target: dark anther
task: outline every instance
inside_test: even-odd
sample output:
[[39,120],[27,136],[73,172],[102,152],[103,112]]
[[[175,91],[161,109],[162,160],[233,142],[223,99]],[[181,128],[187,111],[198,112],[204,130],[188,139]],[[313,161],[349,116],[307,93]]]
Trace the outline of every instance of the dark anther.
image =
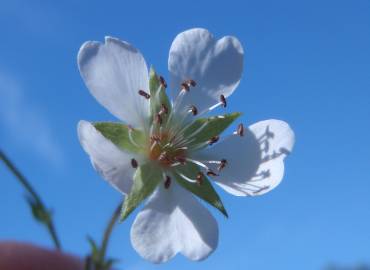
[[190,110],[194,116],[198,114],[198,109],[193,105],[191,105],[190,108]]
[[193,87],[195,87],[196,86],[196,82],[194,80],[190,79],[186,82]]
[[161,85],[165,88],[167,88],[167,84],[165,80],[162,76],[159,76],[159,78]]
[[217,176],[219,175],[214,172],[210,170],[208,172],[207,170],[207,175],[213,177]]
[[170,186],[171,184],[171,178],[170,177],[166,175],[165,178],[164,186],[167,190]]
[[190,89],[189,85],[185,82],[184,81],[181,85],[182,89],[186,90],[188,92]]
[[223,107],[225,108],[227,105],[226,99],[224,95],[220,95],[220,102],[221,102]]
[[162,124],[162,118],[160,114],[156,114],[155,117],[155,122],[160,125]]
[[225,168],[225,167],[227,164],[227,160],[226,159],[222,159],[219,165],[218,170],[220,171]]
[[160,116],[162,114],[168,114],[168,109],[166,105],[165,104],[161,104],[161,108],[159,112]]
[[211,145],[215,143],[219,140],[219,136],[215,136],[211,138],[208,142],[209,145]]
[[151,143],[157,142],[158,144],[160,141],[160,137],[157,135],[153,135],[149,138],[151,139]]
[[139,95],[140,95],[146,98],[146,99],[150,99],[150,94],[149,94],[143,90],[140,90],[138,91]]
[[200,185],[203,183],[204,178],[204,174],[201,172],[199,172],[196,177],[197,184]]
[[127,126],[129,131],[134,131],[134,128],[130,125]]
[[175,160],[176,161],[182,164],[183,166],[186,162],[186,158],[185,158],[182,156],[178,156],[174,158]]
[[239,124],[237,130],[237,134],[240,136],[244,136],[244,128],[243,124]]
[[133,157],[131,160],[131,165],[133,168],[137,168],[138,167],[138,163]]

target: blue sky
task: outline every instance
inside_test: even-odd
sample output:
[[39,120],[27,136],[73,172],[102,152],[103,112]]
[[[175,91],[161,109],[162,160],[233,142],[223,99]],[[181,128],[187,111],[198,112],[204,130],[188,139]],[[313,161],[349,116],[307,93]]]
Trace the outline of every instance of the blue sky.
[[[253,1],[185,1],[39,1],[3,0],[0,5],[0,146],[32,182],[47,203],[54,209],[56,222],[65,250],[80,255],[86,254],[88,247],[84,237],[88,234],[99,240],[109,215],[121,197],[117,192],[100,179],[91,166],[77,139],[75,126],[79,120],[113,120],[112,116],[94,100],[83,84],[76,66],[76,53],[85,40],[103,40],[105,35],[112,35],[128,41],[140,49],[149,64],[153,64],[161,74],[167,75],[167,58],[170,44],[177,33],[192,27],[205,27],[219,37],[232,34],[239,38],[245,49],[245,69],[240,86],[229,100],[230,111],[244,111],[243,122],[247,124],[270,118],[282,119],[290,123],[296,134],[297,142],[292,155],[288,158],[286,175],[281,185],[271,193],[257,198],[237,198],[220,191],[230,216],[227,220],[214,211],[220,226],[220,246],[211,257],[202,263],[189,262],[180,255],[169,263],[159,266],[144,262],[130,245],[129,231],[133,218],[120,225],[114,233],[109,251],[111,255],[120,258],[122,269],[236,269],[319,269],[331,262],[347,265],[370,261],[370,179],[368,171],[370,167],[369,121],[370,113],[370,4],[369,0]],[[49,237],[40,226],[34,222],[24,201],[22,189],[9,172],[0,166],[1,195],[0,214],[0,239],[14,239],[28,241],[51,247]]]

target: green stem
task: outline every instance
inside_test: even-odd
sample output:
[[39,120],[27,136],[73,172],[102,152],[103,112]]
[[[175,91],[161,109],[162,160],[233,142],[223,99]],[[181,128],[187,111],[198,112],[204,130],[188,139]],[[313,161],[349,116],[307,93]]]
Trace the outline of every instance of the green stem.
[[40,207],[41,209],[48,217],[47,221],[43,222],[43,223],[46,227],[49,233],[56,248],[56,249],[60,250],[61,249],[61,245],[54,226],[50,213],[48,212],[46,207],[42,201],[40,197],[33,188],[29,182],[24,176],[16,167],[5,154],[5,153],[0,150],[0,160],[2,160],[6,166],[13,174],[23,186],[35,201]]
[[105,259],[105,257],[108,244],[111,234],[115,225],[119,219],[122,206],[122,202],[121,201],[113,213],[105,230],[102,242],[100,251],[101,259],[103,262]]

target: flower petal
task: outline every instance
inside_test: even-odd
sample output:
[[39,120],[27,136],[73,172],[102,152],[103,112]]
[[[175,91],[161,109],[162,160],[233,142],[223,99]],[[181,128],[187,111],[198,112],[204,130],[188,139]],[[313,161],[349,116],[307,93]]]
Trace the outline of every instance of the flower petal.
[[92,124],[86,121],[80,121],[78,125],[78,134],[80,142],[83,148],[89,156],[94,167],[100,174],[107,181],[114,187],[122,193],[127,194],[130,192],[133,181],[134,170],[131,165],[131,159],[135,156],[126,153],[117,148],[112,142],[107,139],[98,131],[95,128]]
[[[226,167],[220,171],[220,175],[213,180],[228,192],[237,196],[254,196],[266,193],[276,187],[282,180],[284,173],[284,159],[292,150],[295,138],[293,132],[287,123],[279,120],[266,120],[254,124],[247,129],[243,137],[235,135],[229,137],[213,147],[203,151],[198,158],[202,159],[215,160],[227,159]],[[213,170],[217,170],[216,165],[213,164]]]
[[148,115],[149,109],[149,102],[138,94],[139,90],[149,91],[149,82],[147,66],[143,57],[138,50],[128,43],[112,37],[106,37],[104,45],[98,42],[90,41],[83,44],[78,54],[78,64],[81,75],[86,85],[94,97],[107,109],[115,116],[128,124],[135,126],[139,125],[143,126],[143,119]]
[[185,80],[192,79],[196,81],[196,88],[191,88],[190,92],[185,95],[183,105],[195,105],[201,111],[219,102],[221,93],[226,97],[230,95],[238,85],[240,80],[243,68],[243,49],[239,41],[234,37],[228,36],[224,37],[219,40],[215,40],[213,36],[208,30],[199,28],[194,28],[181,33],[174,39],[169,54],[168,67],[171,74],[171,87],[174,91],[174,97],[179,93],[181,83]]
[[165,262],[174,257],[177,253],[181,253],[188,258],[195,261],[203,260],[210,255],[217,246],[218,242],[218,226],[216,221],[206,208],[201,205],[199,201],[194,198],[192,194],[182,188],[174,181],[172,181],[170,188],[166,190],[161,184],[157,189],[155,193],[149,199],[145,207],[137,216],[131,229],[131,240],[134,248],[144,258],[155,263],[160,263]]

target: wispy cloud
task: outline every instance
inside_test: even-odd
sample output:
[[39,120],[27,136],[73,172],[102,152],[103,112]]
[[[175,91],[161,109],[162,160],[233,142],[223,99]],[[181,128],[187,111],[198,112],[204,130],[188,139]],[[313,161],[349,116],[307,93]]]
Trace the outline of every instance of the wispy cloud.
[[0,129],[4,135],[9,136],[14,143],[21,144],[22,148],[34,152],[55,166],[60,166],[63,162],[63,156],[62,149],[57,141],[49,124],[50,123],[46,116],[48,114],[40,105],[30,101],[30,97],[27,96],[25,88],[21,84],[15,77],[0,70]]
[[0,1],[0,16],[8,23],[18,27],[22,28],[28,32],[39,35],[52,34],[55,30],[54,28],[60,25],[60,15],[58,11],[52,6],[45,2],[40,2],[20,0],[13,0],[9,1]]

